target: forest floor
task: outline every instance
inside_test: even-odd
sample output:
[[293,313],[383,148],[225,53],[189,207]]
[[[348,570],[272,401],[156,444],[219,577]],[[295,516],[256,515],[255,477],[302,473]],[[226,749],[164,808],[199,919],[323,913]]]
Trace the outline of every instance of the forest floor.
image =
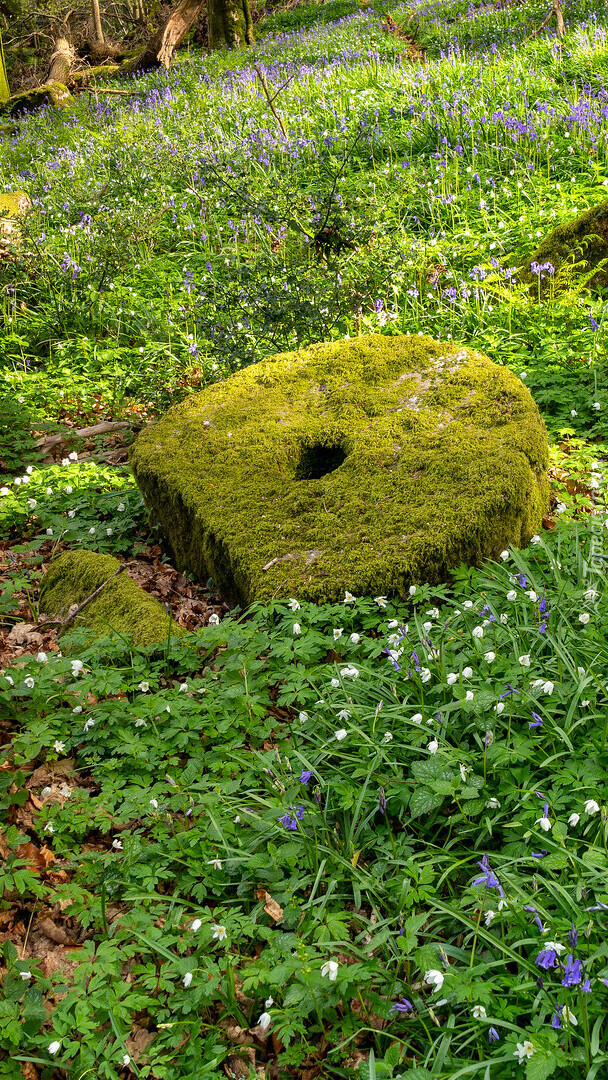
[[[11,221],[0,258],[0,868],[0,1079],[246,1077],[526,1080],[599,1080],[608,1066],[606,923],[608,726],[605,497],[608,324],[604,294],[565,266],[533,293],[518,277],[548,230],[604,200],[608,177],[608,22],[587,0],[572,2],[560,40],[541,3],[412,2],[392,8],[339,0],[280,8],[259,25],[255,53],[206,55],[191,45],[168,71],[125,81],[130,96],[83,94],[64,114],[47,110],[21,120],[0,148],[0,187],[27,196],[29,213]],[[550,435],[552,500],[533,543],[476,567],[459,567],[445,587],[415,583],[406,598],[359,597],[321,606],[289,599],[232,611],[214,588],[174,569],[162,536],[152,528],[127,463],[133,437],[184,396],[280,350],[368,333],[422,333],[479,348],[526,381]],[[82,547],[115,555],[188,633],[143,650],[118,636],[98,641],[40,625],[39,583],[53,555]],[[119,423],[126,427],[78,437],[83,427]]]

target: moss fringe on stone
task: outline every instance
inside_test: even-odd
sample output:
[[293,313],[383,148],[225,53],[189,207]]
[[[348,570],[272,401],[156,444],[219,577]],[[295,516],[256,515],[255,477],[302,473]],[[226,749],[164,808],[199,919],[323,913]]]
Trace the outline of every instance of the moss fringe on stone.
[[[81,627],[92,629],[95,638],[115,633],[126,636],[133,645],[142,646],[161,643],[167,640],[170,631],[172,637],[185,632],[178,624],[172,623],[163,606],[147,593],[124,572],[107,584],[100,593],[66,629],[71,630]],[[43,581],[39,607],[50,617],[65,618],[71,605],[80,604],[119,569],[121,563],[114,557],[84,550],[66,552],[52,562]]]
[[357,595],[404,594],[410,582],[439,582],[459,562],[475,563],[511,544],[524,545],[539,526],[548,498],[546,431],[534,402],[520,380],[479,353],[420,337],[373,336],[320,345],[260,362],[172,408],[160,422],[140,435],[132,452],[132,467],[148,506],[169,539],[178,567],[191,570],[203,581],[210,575],[228,598],[242,603],[291,596],[324,602],[343,598],[346,589]]
[[[608,199],[590,209],[571,221],[557,226],[541,243],[519,274],[520,280],[531,285],[531,295],[538,295],[538,276],[531,273],[530,264],[535,262],[542,266],[549,261],[554,268],[555,274],[553,287],[557,290],[566,288],[577,282],[582,275],[586,275],[603,260],[608,260]],[[590,289],[608,288],[608,264],[591,277],[587,284]],[[549,276],[545,275],[540,287],[541,297],[549,286]]]

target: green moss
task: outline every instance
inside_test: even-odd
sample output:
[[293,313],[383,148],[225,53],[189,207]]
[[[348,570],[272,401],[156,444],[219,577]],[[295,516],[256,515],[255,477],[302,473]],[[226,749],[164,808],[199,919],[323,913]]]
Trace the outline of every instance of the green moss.
[[[115,632],[128,637],[133,644],[140,646],[161,643],[168,638],[170,620],[162,605],[147,593],[130,578],[127,572],[123,572],[107,584],[100,593],[66,629],[71,630],[83,626],[91,629],[97,637]],[[50,617],[64,618],[72,604],[81,604],[122,565],[113,557],[85,550],[66,552],[52,562],[43,581],[40,602],[41,609]],[[171,626],[171,636],[177,636],[185,631],[174,622]]]
[[[188,568],[204,581],[210,574],[228,597],[243,603],[291,595],[321,602],[342,598],[346,589],[356,594],[403,594],[411,582],[442,580],[461,560],[472,564],[510,544],[524,545],[539,525],[548,500],[546,431],[534,402],[521,381],[483,355],[421,337],[372,336],[318,346],[264,360],[172,408],[163,420],[140,435],[131,454],[134,472],[149,507],[162,525],[180,569]],[[318,475],[323,458],[334,470]]]
[[28,195],[24,192],[17,191],[0,194],[0,217],[16,217],[23,216],[31,204]]
[[208,7],[209,44],[211,50],[225,46],[231,48],[253,44],[253,25],[249,5],[249,0],[210,0]]
[[58,108],[65,107],[71,100],[71,95],[68,89],[64,84],[57,82],[50,82],[18,94],[10,98],[7,102],[0,105],[0,112],[5,111],[12,116],[16,116],[34,111],[44,105],[51,105]]
[[[532,284],[531,295],[538,295],[538,277],[530,272],[530,263],[535,262],[542,264],[549,262],[555,269],[554,289],[568,287],[573,279],[588,273],[602,261],[608,259],[608,199],[590,209],[571,221],[558,226],[545,238],[520,272],[520,280]],[[608,264],[590,278],[588,285],[593,289],[608,287]],[[549,277],[545,276],[540,286],[541,295],[549,287]]]

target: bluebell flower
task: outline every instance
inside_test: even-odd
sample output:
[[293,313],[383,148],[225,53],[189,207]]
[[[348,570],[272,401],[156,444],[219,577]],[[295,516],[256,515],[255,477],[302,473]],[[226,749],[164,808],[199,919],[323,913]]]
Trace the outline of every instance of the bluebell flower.
[[590,310],[588,318],[589,318],[590,325],[593,332],[595,332],[600,329],[600,324],[596,322]]
[[297,830],[297,821],[302,819],[305,811],[304,805],[295,807],[291,806],[288,807],[288,812],[283,815],[279,818],[279,823],[283,825],[286,829],[293,830]]
[[395,1012],[405,1014],[413,1012],[413,1006],[411,1002],[404,997],[403,997],[390,1008],[389,1012]]
[[472,883],[473,886],[482,885],[486,888],[491,889],[496,889],[501,897],[504,897],[504,891],[495,873],[491,868],[489,864],[489,857],[485,853],[478,865],[483,872],[482,874],[474,879]]
[[539,714],[533,711],[532,712],[533,722],[528,723],[529,729],[535,728],[543,725],[543,721]]
[[302,784],[307,785],[312,775],[312,771],[304,770],[300,775],[299,779]]
[[562,1029],[561,1016],[563,1009],[563,1005],[556,1005],[554,1013],[552,1019],[551,1024],[552,1028],[557,1030]]
[[540,951],[535,961],[536,965],[545,970],[551,969],[557,967],[559,953],[564,950],[564,946],[556,942],[548,942]]
[[583,965],[581,959],[574,959],[572,954],[568,954],[564,972],[564,977],[561,984],[567,987],[579,985],[582,978]]
[[591,983],[589,978],[585,979],[581,987],[581,991],[585,993],[591,993]]
[[574,949],[576,947],[578,939],[578,932],[573,923],[568,933],[568,938],[571,945]]
[[498,1032],[495,1027],[491,1026],[488,1030],[488,1041],[491,1043],[500,1039],[500,1036]]

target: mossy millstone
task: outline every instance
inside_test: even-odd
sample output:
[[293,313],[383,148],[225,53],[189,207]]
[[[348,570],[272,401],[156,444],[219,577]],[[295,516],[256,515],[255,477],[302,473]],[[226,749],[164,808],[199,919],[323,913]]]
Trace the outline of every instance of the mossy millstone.
[[[588,210],[569,222],[557,226],[542,242],[519,275],[521,280],[532,284],[532,295],[538,295],[538,274],[532,273],[530,267],[537,263],[541,267],[550,262],[558,278],[554,278],[554,289],[568,286],[568,277],[587,274],[603,260],[608,260],[608,199]],[[608,287],[608,263],[589,279],[588,286],[592,289]],[[542,269],[543,277],[540,287],[541,296],[547,288],[551,277]],[[568,263],[574,268],[569,276],[567,271]]]
[[508,544],[524,545],[540,523],[548,498],[546,431],[532,397],[517,377],[479,353],[422,337],[371,336],[311,347],[262,361],[174,406],[158,424],[139,435],[131,455],[134,473],[148,505],[163,527],[179,567],[191,570],[202,580],[211,575],[228,598],[244,603],[289,596],[321,602],[343,598],[346,589],[357,595],[403,594],[410,582],[443,580],[451,567],[499,552]]
[[65,618],[72,604],[82,604],[103,582],[108,582],[97,596],[83,608],[82,612],[66,629],[71,630],[84,627],[91,629],[95,638],[115,633],[126,636],[131,643],[140,646],[162,643],[184,632],[183,627],[171,622],[163,606],[144,590],[124,572],[109,580],[122,565],[116,558],[86,550],[65,552],[51,563],[42,584],[40,607],[50,617]]

